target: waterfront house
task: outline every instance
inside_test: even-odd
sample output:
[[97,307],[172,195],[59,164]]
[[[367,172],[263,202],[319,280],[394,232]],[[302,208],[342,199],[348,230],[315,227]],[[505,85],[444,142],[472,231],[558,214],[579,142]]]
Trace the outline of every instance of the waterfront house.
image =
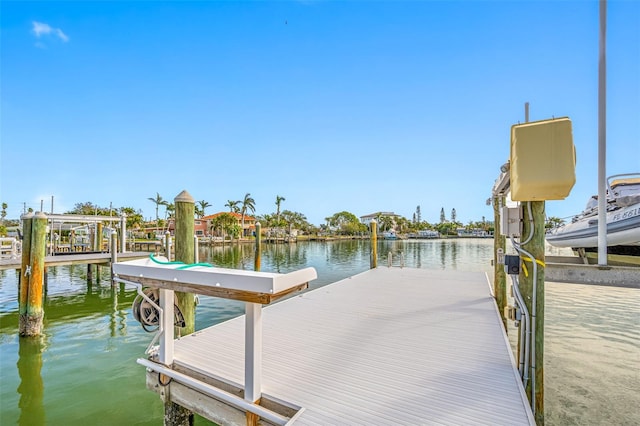
[[[204,230],[204,235],[209,236],[210,230],[211,222],[217,217],[225,213],[235,217],[239,226],[242,226],[242,216],[240,213],[232,212],[219,212],[214,214],[205,216],[200,219],[196,219],[203,222],[202,226]],[[256,220],[254,216],[245,215],[244,220],[244,228],[242,231],[242,236],[244,237],[249,236],[254,234]]]

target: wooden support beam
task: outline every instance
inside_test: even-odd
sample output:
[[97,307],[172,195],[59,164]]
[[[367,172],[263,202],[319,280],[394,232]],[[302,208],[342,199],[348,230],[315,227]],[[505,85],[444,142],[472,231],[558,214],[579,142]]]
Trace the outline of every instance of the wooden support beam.
[[21,283],[21,301],[25,302],[24,297],[26,296],[26,306],[19,307],[20,314],[19,327],[19,332],[21,336],[36,336],[42,334],[42,325],[44,313],[43,308],[44,271],[45,267],[46,245],[46,236],[47,218],[45,214],[41,212],[37,212],[31,219],[30,246],[29,265],[23,269],[22,275],[24,287],[26,287],[26,294],[25,296],[23,286]]
[[370,223],[371,245],[371,251],[370,268],[373,269],[377,268],[377,223],[375,219],[372,219]]
[[[195,257],[193,240],[194,232],[195,199],[186,191],[182,191],[174,200],[176,217],[175,234],[175,260],[187,263],[194,263]],[[187,335],[195,332],[195,297],[194,293],[179,292],[175,292],[175,302],[182,313],[185,321],[185,327],[176,327],[180,335]],[[193,424],[194,418],[193,413],[184,407],[167,400],[165,404],[165,425],[178,426],[189,426]],[[173,314],[168,320],[173,325]],[[174,293],[171,290],[163,294]],[[166,317],[169,312],[165,312]],[[173,332],[171,337],[173,341]],[[170,311],[174,311],[171,307]]]
[[[533,235],[529,241],[522,245],[522,249],[532,255],[533,259],[521,253],[523,267],[519,276],[520,288],[526,305],[531,315],[531,330],[530,343],[531,351],[529,380],[526,389],[527,396],[532,403],[536,424],[540,426],[544,424],[544,358],[543,354],[544,346],[544,291],[545,229],[545,201],[529,201],[523,203],[523,230],[521,238],[523,242],[527,240],[532,231]],[[531,204],[531,214],[529,214],[527,203]],[[534,263],[537,270],[534,282]]]
[[496,302],[503,324],[505,331],[507,330],[507,321],[504,315],[504,311],[507,303],[506,290],[506,276],[504,268],[504,256],[506,248],[506,240],[505,236],[501,234],[499,225],[500,221],[500,208],[504,203],[504,196],[500,195],[496,195],[493,199],[494,217],[494,256],[493,260],[494,272],[494,295]]

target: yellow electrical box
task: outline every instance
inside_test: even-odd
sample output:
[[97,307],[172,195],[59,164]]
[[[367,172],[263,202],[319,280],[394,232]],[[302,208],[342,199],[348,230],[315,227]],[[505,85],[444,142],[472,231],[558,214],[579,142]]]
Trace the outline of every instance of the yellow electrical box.
[[511,126],[510,170],[511,200],[518,201],[562,200],[567,197],[575,183],[575,166],[576,158],[572,135],[572,126],[569,118],[564,117],[556,119],[539,121],[515,125]]

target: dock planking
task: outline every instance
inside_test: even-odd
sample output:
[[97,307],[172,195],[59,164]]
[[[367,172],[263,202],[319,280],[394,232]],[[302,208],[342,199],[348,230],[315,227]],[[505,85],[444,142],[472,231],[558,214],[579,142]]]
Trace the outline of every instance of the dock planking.
[[[535,424],[485,275],[480,273],[402,268],[377,268],[263,308],[262,393],[265,400],[274,399],[300,409],[295,416],[295,424]],[[239,317],[175,340],[174,368],[190,376],[220,380],[240,390],[244,384],[244,317]],[[172,398],[181,399],[180,391],[190,391],[176,382],[170,393]],[[215,421],[215,416],[204,398],[201,413]]]

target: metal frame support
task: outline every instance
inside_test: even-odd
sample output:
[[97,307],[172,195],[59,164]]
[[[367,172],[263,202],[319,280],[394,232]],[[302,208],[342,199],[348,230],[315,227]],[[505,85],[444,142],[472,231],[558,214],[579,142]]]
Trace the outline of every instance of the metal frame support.
[[121,253],[125,253],[127,251],[126,248],[126,214],[121,215],[121,232],[120,236],[121,240]]
[[173,364],[174,356],[174,300],[174,290],[163,289],[159,289],[160,305],[162,314],[160,319],[161,323],[162,333],[160,338],[159,353],[158,351],[159,362],[167,366],[171,366]]
[[245,400],[252,403],[259,401],[261,397],[262,359],[262,304],[246,302],[245,307],[246,314],[245,323]]

